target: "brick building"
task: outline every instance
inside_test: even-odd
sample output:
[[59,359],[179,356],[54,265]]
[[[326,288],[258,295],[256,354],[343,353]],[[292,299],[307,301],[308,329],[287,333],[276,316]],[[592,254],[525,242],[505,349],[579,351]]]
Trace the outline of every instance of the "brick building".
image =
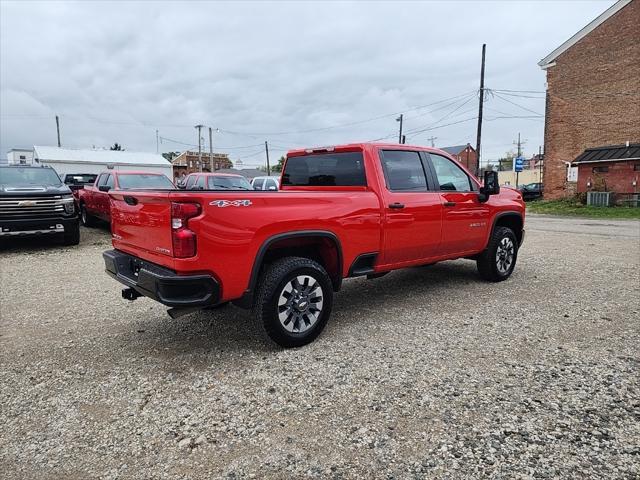
[[440,148],[445,151],[454,157],[463,165],[472,172],[476,173],[477,163],[477,159],[476,150],[468,143],[464,145],[455,146]]
[[[174,178],[182,177],[182,173],[186,175],[200,171],[199,160],[199,156],[197,151],[185,151],[172,160]],[[202,171],[209,172],[214,169],[219,170],[225,168],[231,168],[233,165],[228,154],[214,153],[212,157],[209,152],[202,152]]]
[[544,168],[545,198],[560,198],[573,191],[575,186],[567,183],[567,171],[569,164],[589,148],[640,143],[640,0],[619,0],[608,9],[539,62],[539,66],[546,71],[547,81],[545,130],[545,157]]
[[640,185],[640,143],[635,144],[621,145],[586,149],[572,164],[578,168],[577,192],[606,191],[617,192],[618,201],[623,200],[630,194],[638,194]]

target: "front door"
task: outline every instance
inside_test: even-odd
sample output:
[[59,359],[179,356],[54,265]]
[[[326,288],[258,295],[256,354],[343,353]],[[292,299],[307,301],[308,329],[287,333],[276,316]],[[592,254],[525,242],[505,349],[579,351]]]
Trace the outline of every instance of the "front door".
[[442,205],[438,192],[429,191],[423,158],[417,151],[403,150],[380,150],[380,157],[384,172],[386,187],[383,196],[385,213],[384,218],[384,264],[396,264],[431,258],[437,255],[441,237]]
[[441,155],[430,153],[429,158],[431,171],[443,205],[443,219],[442,242],[440,250],[441,255],[452,255],[471,252],[477,252],[483,249],[489,227],[489,209],[486,203],[481,203],[478,199],[478,190],[477,185],[470,177],[455,161]]

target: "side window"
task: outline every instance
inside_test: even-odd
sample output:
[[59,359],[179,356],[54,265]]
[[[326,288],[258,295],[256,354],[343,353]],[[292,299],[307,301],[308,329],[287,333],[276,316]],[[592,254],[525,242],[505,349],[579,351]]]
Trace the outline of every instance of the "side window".
[[197,178],[196,177],[196,176],[191,175],[187,177],[186,187],[184,188],[188,189],[192,189]]
[[427,189],[427,182],[423,166],[418,152],[413,151],[395,150],[383,150],[381,158],[385,173],[388,189],[394,191],[423,191]]
[[107,177],[106,180],[105,185],[111,187],[109,188],[114,188],[115,184],[115,180],[113,175],[110,174],[105,176]]
[[467,174],[451,160],[440,155],[430,153],[429,155],[437,176],[440,191],[472,191],[472,184]]
[[254,190],[262,190],[263,188],[264,183],[264,179],[255,179],[253,185]]
[[196,190],[197,189],[201,189],[203,190],[207,188],[206,185],[206,181],[207,177],[205,176],[199,176],[195,185]]
[[105,184],[107,180],[108,174],[101,174],[96,185],[99,186],[105,185]]
[[274,180],[271,179],[267,179],[265,182],[265,190],[277,190],[277,186]]

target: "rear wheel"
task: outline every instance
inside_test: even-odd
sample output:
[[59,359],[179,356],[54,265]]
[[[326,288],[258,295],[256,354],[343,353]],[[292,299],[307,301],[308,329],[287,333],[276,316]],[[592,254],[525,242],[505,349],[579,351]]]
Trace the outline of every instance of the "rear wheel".
[[80,216],[83,226],[87,227],[91,227],[95,226],[96,222],[96,219],[88,212],[85,204],[81,202],[80,207]]
[[331,281],[327,273],[320,264],[307,258],[295,257],[287,257],[270,264],[262,275],[252,310],[252,315],[257,328],[266,338],[285,348],[300,347],[313,341],[323,330],[330,316],[333,298],[333,290]]
[[65,229],[63,241],[64,245],[70,246],[73,245],[78,245],[80,240],[80,234],[79,223],[75,222],[73,226]]
[[483,279],[495,282],[506,280],[512,273],[516,263],[518,250],[517,238],[512,230],[506,227],[496,227],[492,234],[487,247],[477,258],[477,263],[478,271]]

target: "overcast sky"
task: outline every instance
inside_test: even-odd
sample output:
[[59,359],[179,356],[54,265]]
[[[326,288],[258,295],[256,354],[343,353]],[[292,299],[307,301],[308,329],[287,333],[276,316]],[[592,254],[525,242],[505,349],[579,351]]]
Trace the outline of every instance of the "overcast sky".
[[102,2],[0,1],[0,148],[3,156],[9,148],[56,144],[55,115],[59,114],[63,147],[107,147],[117,141],[128,150],[156,151],[156,128],[163,139],[159,151],[184,150],[187,144],[197,144],[196,123],[219,129],[214,135],[214,147],[251,166],[265,162],[261,143],[268,139],[275,158],[291,147],[335,144],[386,137],[397,141],[397,115],[404,112],[407,143],[427,145],[432,135],[436,146],[475,144],[481,45],[487,43],[486,88],[513,91],[488,94],[483,131],[483,158],[493,160],[512,147],[519,131],[526,140],[525,155],[536,153],[543,137],[544,93],[545,85],[545,76],[536,63],[608,7],[614,1],[392,2]]

